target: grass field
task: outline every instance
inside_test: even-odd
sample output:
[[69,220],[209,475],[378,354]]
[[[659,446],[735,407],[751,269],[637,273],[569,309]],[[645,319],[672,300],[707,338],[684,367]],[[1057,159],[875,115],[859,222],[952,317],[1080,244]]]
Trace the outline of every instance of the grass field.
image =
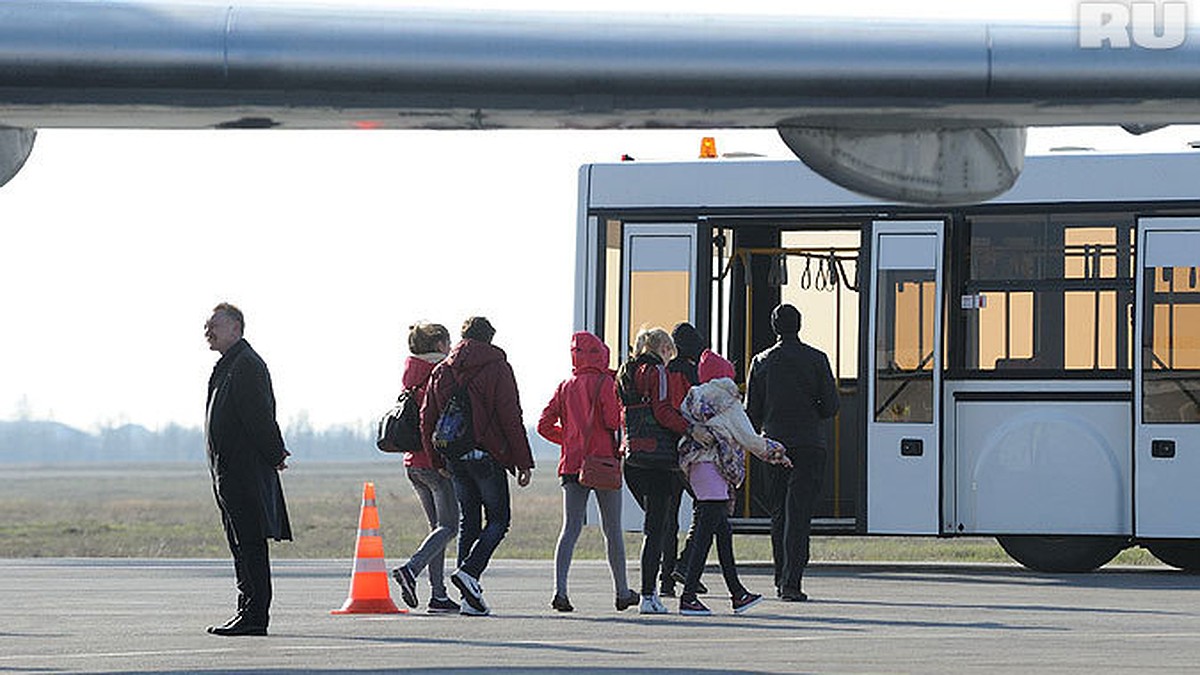
[[[160,465],[0,466],[0,557],[144,557],[157,558],[224,557],[228,554],[212,494],[207,469],[202,465],[168,464]],[[352,557],[364,480],[375,482],[385,549],[390,561],[408,554],[428,531],[423,514],[398,461],[349,465],[315,464],[294,466],[283,475],[295,541],[272,546],[273,558],[339,558]],[[813,559],[829,561],[943,561],[1006,562],[1011,561],[991,538],[815,537]],[[561,495],[555,475],[539,470],[528,489],[513,488],[513,525],[496,556],[500,558],[551,559],[561,520]],[[759,535],[736,535],[736,554],[741,561],[770,560],[769,537]],[[597,527],[586,528],[578,544],[576,558],[603,558],[603,541]],[[1155,564],[1156,560],[1141,548],[1127,550],[1114,561],[1120,564]],[[626,534],[630,560],[636,558],[641,535]]]

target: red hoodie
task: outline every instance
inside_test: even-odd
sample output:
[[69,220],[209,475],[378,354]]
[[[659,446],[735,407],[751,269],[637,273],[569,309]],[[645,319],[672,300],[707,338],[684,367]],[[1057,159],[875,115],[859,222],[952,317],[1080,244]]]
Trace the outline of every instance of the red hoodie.
[[470,397],[476,444],[491,455],[497,462],[513,473],[518,469],[533,469],[534,462],[523,422],[515,376],[503,350],[486,342],[470,339],[464,339],[454,346],[447,358],[434,368],[421,406],[421,435],[427,453],[433,453],[432,436],[441,412],[461,383],[465,383]]
[[[443,359],[445,355],[435,352],[425,354],[408,356],[404,364],[402,379],[402,388],[407,389],[414,387],[419,387],[418,400],[422,400],[428,383],[429,377],[435,365]],[[437,453],[426,452],[404,452],[404,466],[414,468],[439,468],[444,465]]]
[[617,454],[613,433],[619,428],[621,407],[617,398],[615,382],[608,369],[609,349],[597,336],[581,330],[572,336],[571,349],[573,374],[556,388],[554,395],[541,414],[537,427],[538,433],[548,440],[561,446],[558,475],[579,474],[584,455]]

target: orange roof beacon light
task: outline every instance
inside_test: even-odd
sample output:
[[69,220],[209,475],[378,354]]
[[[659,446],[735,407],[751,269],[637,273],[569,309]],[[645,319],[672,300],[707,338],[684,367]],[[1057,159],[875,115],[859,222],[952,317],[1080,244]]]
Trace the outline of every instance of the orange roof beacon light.
[[700,152],[699,157],[702,159],[713,159],[718,157],[715,140],[715,137],[703,137],[701,141]]

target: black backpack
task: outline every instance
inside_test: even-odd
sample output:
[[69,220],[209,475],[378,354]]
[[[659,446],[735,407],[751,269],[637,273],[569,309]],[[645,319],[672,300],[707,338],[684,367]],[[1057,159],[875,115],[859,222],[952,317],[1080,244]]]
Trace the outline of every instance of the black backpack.
[[659,381],[659,395],[665,398],[667,394],[667,379],[666,370],[659,359],[644,355],[622,365],[617,375],[618,396],[624,408],[624,428],[623,441],[626,463],[640,468],[673,470],[678,468],[677,448],[679,436],[661,425],[654,416],[652,401],[635,390],[634,375],[641,364],[649,364],[656,369]]
[[476,448],[470,397],[467,387],[463,385],[455,391],[438,418],[432,437],[434,447],[445,457],[456,460]]
[[419,387],[412,387],[405,390],[400,394],[394,407],[384,414],[378,423],[377,434],[377,446],[381,451],[390,453],[423,451],[420,435],[420,422],[419,413],[421,401]]

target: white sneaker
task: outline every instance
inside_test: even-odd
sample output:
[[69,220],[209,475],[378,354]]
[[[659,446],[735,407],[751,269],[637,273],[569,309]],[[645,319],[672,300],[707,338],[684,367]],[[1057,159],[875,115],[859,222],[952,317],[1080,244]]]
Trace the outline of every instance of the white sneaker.
[[459,611],[461,615],[476,616],[486,616],[490,615],[490,608],[485,607],[483,610],[479,610],[467,602],[463,602]]
[[[450,577],[451,581],[460,591],[464,602],[462,610],[462,614],[481,615],[487,615],[490,610],[482,595],[483,590],[477,579],[460,569],[453,572]],[[468,607],[474,611],[467,612]]]
[[668,609],[661,601],[657,595],[643,595],[639,609],[639,614],[665,614],[670,613]]

